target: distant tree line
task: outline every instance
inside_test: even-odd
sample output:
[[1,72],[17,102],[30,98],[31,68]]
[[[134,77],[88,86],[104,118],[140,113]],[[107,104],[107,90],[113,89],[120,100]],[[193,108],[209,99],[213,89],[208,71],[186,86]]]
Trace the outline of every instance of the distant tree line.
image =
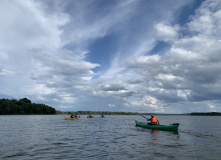
[[[143,115],[147,116],[151,114],[151,113],[146,113],[130,112],[119,112],[103,111],[62,111],[56,110],[56,114],[60,114],[61,116],[61,114],[66,115],[66,114],[71,115],[69,114],[84,115],[90,115],[88,114],[95,115],[102,115],[100,114],[109,115]],[[193,113],[177,114],[160,113],[153,113],[155,115],[174,116],[172,115],[189,116],[221,116],[221,112],[191,112]]]
[[19,100],[14,99],[8,100],[10,99],[6,99],[2,98],[4,99],[0,99],[0,115],[20,114],[55,114],[56,110],[53,108],[44,104],[40,104],[32,103],[31,100],[27,99],[28,98],[23,98]]
[[190,113],[190,115],[194,115],[207,116],[221,116],[221,113],[219,112],[192,112],[194,113]]
[[73,111],[69,112],[71,111],[66,112],[62,111],[56,111],[56,114],[73,114],[71,113],[78,115],[90,115],[88,114],[95,115],[102,115],[100,114],[109,115],[139,115],[139,113],[137,112],[118,112],[102,111]]

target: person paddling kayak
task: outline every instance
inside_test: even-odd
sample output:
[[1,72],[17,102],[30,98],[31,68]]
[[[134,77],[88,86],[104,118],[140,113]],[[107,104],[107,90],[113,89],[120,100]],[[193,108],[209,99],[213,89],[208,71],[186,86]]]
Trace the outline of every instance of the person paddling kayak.
[[77,114],[73,115],[73,112],[70,117],[73,118],[77,118],[77,115],[75,115]]
[[70,118],[74,118],[73,112],[70,117]]
[[147,124],[151,125],[159,125],[160,124],[158,120],[157,121],[157,117],[156,119],[153,114],[151,114],[151,118],[149,119],[147,119],[147,121],[151,121],[151,122]]
[[87,118],[93,118],[95,116],[91,116],[91,115],[90,113],[88,117],[87,115]]

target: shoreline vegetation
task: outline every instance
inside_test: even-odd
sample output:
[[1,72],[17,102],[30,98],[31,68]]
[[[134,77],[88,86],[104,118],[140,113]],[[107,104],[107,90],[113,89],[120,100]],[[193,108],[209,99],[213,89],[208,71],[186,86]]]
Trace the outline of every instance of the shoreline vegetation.
[[[119,112],[103,111],[60,111],[53,108],[44,104],[42,104],[32,103],[30,99],[24,98],[18,100],[14,99],[8,99],[2,98],[4,99],[0,99],[0,115],[36,115],[34,114],[41,115],[47,114],[58,115],[69,115],[73,113],[73,114],[80,115],[90,115],[88,114],[95,115],[102,115],[100,114],[107,115],[150,115],[151,113],[128,112],[123,112],[117,111]],[[154,113],[152,114],[159,115],[177,115],[200,116],[221,116],[221,112],[194,112],[190,113],[179,114],[161,113]]]
[[24,115],[41,114],[55,114],[56,112],[57,111],[53,108],[44,104],[40,104],[32,103],[30,99],[25,98],[19,99],[21,100],[11,99],[11,100],[3,98],[4,99],[0,99],[0,115]]

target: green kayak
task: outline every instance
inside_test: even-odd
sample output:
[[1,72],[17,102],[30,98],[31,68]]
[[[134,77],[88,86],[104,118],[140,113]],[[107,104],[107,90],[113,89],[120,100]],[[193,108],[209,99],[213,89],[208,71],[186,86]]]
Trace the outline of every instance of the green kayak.
[[137,126],[150,129],[164,130],[171,131],[178,131],[178,129],[179,123],[175,123],[170,125],[150,125],[146,123],[137,121],[135,119],[136,126]]

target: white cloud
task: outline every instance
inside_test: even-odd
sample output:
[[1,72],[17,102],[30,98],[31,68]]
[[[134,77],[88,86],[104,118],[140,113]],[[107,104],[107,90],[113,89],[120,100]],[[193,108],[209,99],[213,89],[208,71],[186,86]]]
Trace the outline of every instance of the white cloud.
[[128,107],[132,107],[135,111],[143,111],[145,110],[149,112],[163,112],[164,110],[164,108],[155,97],[148,96],[144,96],[144,97],[136,99],[135,101],[127,101],[124,105]]
[[109,107],[116,107],[116,105],[114,104],[108,104]]
[[181,77],[175,76],[171,74],[165,74],[161,73],[155,77],[157,78],[156,79],[167,81],[173,81],[177,79],[183,80],[183,78]]
[[203,59],[203,57],[199,54],[195,52],[190,50],[186,50],[182,48],[176,48],[172,47],[169,53],[171,57],[172,56],[175,60],[176,59],[183,61],[194,61]]
[[[219,72],[221,61],[219,53],[221,52],[220,41],[221,29],[219,25],[218,26],[220,19],[217,18],[219,15],[220,10],[217,6],[221,5],[219,1],[206,1],[198,10],[196,15],[192,17],[192,21],[188,23],[186,30],[196,31],[197,33],[182,36],[178,36],[179,27],[176,24],[174,28],[163,23],[155,24],[157,37],[161,40],[170,43],[171,49],[163,56],[155,55],[159,58],[156,60],[149,61],[149,56],[144,57],[142,56],[131,59],[127,61],[127,67],[133,69],[135,74],[143,76],[147,87],[146,89],[146,95],[154,96],[160,104],[174,103],[178,104],[180,103],[187,102],[193,104],[192,102],[211,101],[219,97],[221,93],[215,91],[214,86],[220,89],[219,80],[221,77],[221,73]],[[144,105],[151,107],[151,105],[155,106],[157,105],[145,103],[144,98],[138,101],[132,101],[134,106]]]
[[129,67],[136,67],[134,68],[138,67],[149,66],[154,65],[159,62],[160,62],[161,58],[159,55],[154,55],[150,56],[145,56],[131,57],[131,58],[127,60],[126,65],[126,67],[129,63]]
[[23,0],[25,1],[2,1],[0,8],[0,14],[5,16],[5,18],[0,19],[1,26],[0,33],[1,34],[0,41],[0,49],[6,52],[17,50],[17,52],[21,52],[21,50],[29,50],[34,48],[38,49],[39,48],[57,48],[61,46],[60,36],[62,33],[61,26],[66,24],[69,20],[67,15],[62,13],[57,13],[50,15],[46,14],[43,10],[42,4],[33,1],[29,1]]
[[[195,15],[192,17],[192,21],[188,24],[189,26],[190,31],[198,32],[198,33],[211,37],[220,37],[221,35],[219,34],[221,27],[221,12],[220,8],[221,6],[219,1],[213,0],[206,0],[202,5],[197,11]],[[218,35],[217,33],[218,31]]]
[[15,75],[15,72],[10,71],[6,69],[2,69],[1,71],[0,69],[0,75],[5,75],[3,76],[8,75]]
[[157,23],[155,26],[156,32],[156,36],[159,40],[167,42],[170,42],[176,40],[178,37],[179,26],[177,25],[173,27],[160,22],[161,23]]
[[[45,101],[49,101],[51,97],[49,96],[56,96],[58,93],[58,99],[71,103],[77,102],[73,94],[70,94],[75,86],[79,89],[81,87],[86,88],[86,81],[97,74],[90,69],[100,66],[83,60],[82,57],[71,51],[66,50],[62,48],[68,41],[63,41],[64,26],[70,21],[68,14],[61,12],[53,11],[47,12],[47,6],[41,1],[23,1],[2,1],[0,7],[0,14],[6,17],[0,19],[1,26],[0,31],[1,36],[0,39],[0,73],[2,86],[9,86],[11,87],[1,89],[0,94],[9,95],[13,97],[27,96],[34,100],[40,99]],[[15,88],[18,88],[15,94],[15,90]],[[13,74],[14,78],[10,78]],[[63,88],[68,87],[69,89]]]
[[177,90],[177,95],[182,98],[188,101],[187,96],[188,98],[188,94],[189,96],[191,92],[190,90]]

